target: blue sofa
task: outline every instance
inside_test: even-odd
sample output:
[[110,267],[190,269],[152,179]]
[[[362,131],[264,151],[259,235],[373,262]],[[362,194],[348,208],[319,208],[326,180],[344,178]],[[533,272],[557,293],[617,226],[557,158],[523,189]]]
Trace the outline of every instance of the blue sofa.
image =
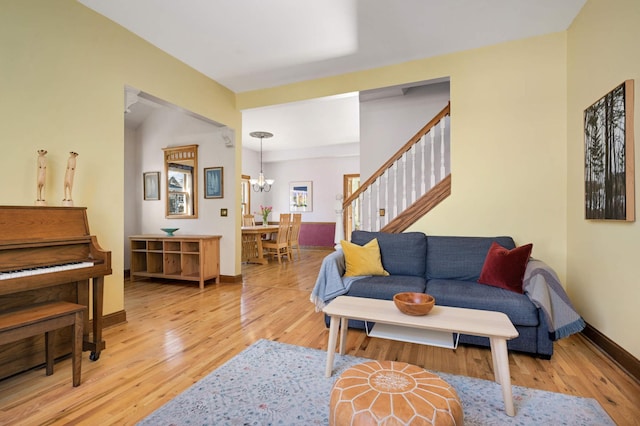
[[[382,264],[390,276],[369,276],[355,280],[350,285],[346,295],[350,296],[392,300],[394,294],[401,292],[424,292],[434,296],[438,305],[497,311],[506,313],[519,333],[519,337],[508,342],[508,350],[524,352],[549,360],[553,353],[553,341],[550,336],[544,313],[534,305],[527,295],[483,284],[477,282],[483,267],[487,253],[493,241],[510,250],[516,247],[512,237],[476,237],[430,236],[417,232],[393,234],[378,232],[353,231],[351,242],[362,246],[374,238],[378,240]],[[460,334],[459,343],[490,346],[488,338]],[[363,321],[350,320],[349,327],[365,329]],[[329,320],[325,317],[327,326]]]

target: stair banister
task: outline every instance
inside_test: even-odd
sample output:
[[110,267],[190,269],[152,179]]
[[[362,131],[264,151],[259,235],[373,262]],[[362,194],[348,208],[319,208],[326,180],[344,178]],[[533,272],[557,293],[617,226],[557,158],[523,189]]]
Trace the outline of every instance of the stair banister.
[[[347,208],[359,199],[360,213],[359,217],[361,229],[380,230],[387,232],[401,232],[409,226],[450,194],[450,175],[445,176],[445,118],[450,115],[450,102],[435,116],[343,202],[343,210],[346,214]],[[440,182],[436,182],[435,172],[436,168],[434,148],[435,144],[435,129],[436,125],[440,125]],[[425,157],[426,153],[425,146],[427,133],[430,137],[430,188],[427,193],[425,186]],[[416,151],[420,141],[421,151],[420,180],[420,195],[416,195]],[[406,163],[412,149],[412,160],[411,167],[408,172]],[[398,214],[398,195],[402,197],[402,211]],[[402,163],[401,177],[402,185],[398,181],[398,169]],[[407,173],[411,173],[411,187],[407,186]],[[384,200],[380,199],[381,193],[380,184],[384,186]],[[381,208],[385,211],[385,218],[381,220],[380,215]],[[375,200],[372,193],[375,188],[376,192]],[[372,219],[374,214],[378,216],[377,220]],[[393,181],[390,195],[390,181]],[[408,204],[406,196],[411,197]],[[394,200],[388,200],[391,195]],[[394,209],[391,217],[391,208]],[[403,194],[397,194],[401,190]]]
[[363,192],[372,185],[375,180],[396,163],[423,135],[428,133],[435,125],[448,115],[450,115],[450,103],[445,107],[419,131],[402,147],[391,157],[375,172],[353,193],[343,202],[343,208],[345,208],[357,198],[361,192]]

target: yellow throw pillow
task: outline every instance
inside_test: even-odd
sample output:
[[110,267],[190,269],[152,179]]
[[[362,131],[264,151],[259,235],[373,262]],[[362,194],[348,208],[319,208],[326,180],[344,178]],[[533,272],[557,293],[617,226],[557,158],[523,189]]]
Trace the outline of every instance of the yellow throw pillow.
[[381,261],[380,251],[377,239],[375,238],[362,246],[343,240],[341,242],[341,246],[343,250],[345,258],[346,268],[345,276],[354,276],[377,275],[386,276],[390,274],[383,268]]

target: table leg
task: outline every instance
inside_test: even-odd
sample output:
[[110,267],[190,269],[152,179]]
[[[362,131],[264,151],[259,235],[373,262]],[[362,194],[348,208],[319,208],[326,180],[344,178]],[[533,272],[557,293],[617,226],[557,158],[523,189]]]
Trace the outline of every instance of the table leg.
[[263,252],[262,239],[260,234],[255,234],[256,238],[257,249],[258,253],[257,252],[258,257],[256,261],[259,263],[263,264],[267,264],[268,263],[267,259],[264,258]]
[[510,416],[515,416],[515,410],[513,402],[508,355],[506,340],[498,338],[490,338],[491,350],[494,368],[494,374],[496,381],[501,384],[506,413]]
[[330,377],[332,373],[334,357],[335,357],[335,350],[340,320],[340,317],[334,316],[330,316],[330,327],[328,340],[327,355],[327,361],[325,375],[326,377]]
[[242,261],[249,263],[256,263],[265,264],[269,262],[264,258],[263,253],[261,234],[252,232],[250,233],[242,233]]
[[[497,357],[494,350],[493,351],[493,346],[491,346],[491,351],[492,361],[494,376],[496,383],[497,383],[501,384],[502,382],[500,378],[500,372],[497,361]],[[493,345],[493,343],[490,344]]]
[[339,354],[344,355],[346,351],[346,342],[348,326],[348,318],[344,317],[342,317],[340,323],[340,341]]
[[252,258],[254,239],[252,235],[244,233],[242,233],[241,238],[242,243],[241,258],[242,262],[248,262]]

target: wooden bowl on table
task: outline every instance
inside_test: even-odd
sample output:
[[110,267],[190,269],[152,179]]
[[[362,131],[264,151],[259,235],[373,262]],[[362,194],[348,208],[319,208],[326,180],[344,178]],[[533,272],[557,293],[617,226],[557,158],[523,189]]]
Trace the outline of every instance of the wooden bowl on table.
[[425,315],[429,313],[435,304],[435,298],[429,294],[413,292],[396,293],[393,298],[394,303],[401,312],[408,315],[419,316]]

